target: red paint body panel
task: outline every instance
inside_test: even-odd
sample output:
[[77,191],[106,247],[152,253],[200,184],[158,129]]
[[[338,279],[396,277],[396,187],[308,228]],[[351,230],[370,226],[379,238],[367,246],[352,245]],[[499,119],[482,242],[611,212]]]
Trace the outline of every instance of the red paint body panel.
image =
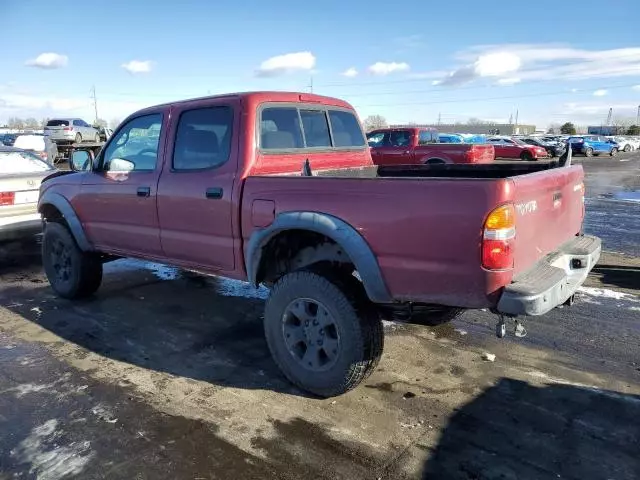
[[394,146],[384,145],[371,147],[371,153],[374,164],[379,165],[424,164],[430,161],[435,161],[448,164],[474,164],[493,163],[496,157],[493,145],[432,143],[419,145],[419,135],[421,131],[433,131],[428,129],[413,128],[401,128],[379,129],[373,131],[368,135],[397,131],[405,131],[410,133],[410,140],[407,146]]
[[[146,258],[239,279],[246,279],[244,247],[254,232],[268,226],[279,213],[291,211],[321,212],[338,217],[357,230],[375,254],[388,290],[395,301],[411,301],[476,308],[494,306],[502,287],[509,284],[514,274],[525,270],[579,231],[582,220],[582,195],[576,188],[583,179],[582,167],[576,166],[501,179],[432,178],[367,178],[298,175],[306,158],[314,171],[373,166],[368,148],[307,153],[265,154],[258,150],[257,114],[264,103],[296,103],[329,105],[351,110],[349,104],[336,99],[307,94],[279,92],[260,92],[197,99],[149,108],[132,116],[162,111],[163,119],[156,170],[111,176],[100,171],[77,173],[54,178],[42,184],[41,196],[50,189],[68,199],[80,219],[90,243],[103,252]],[[198,171],[173,171],[172,164],[176,126],[182,110],[217,105],[232,106],[234,118],[229,161],[220,167]],[[495,272],[481,268],[481,246],[484,222],[491,209],[511,201],[517,208],[514,269]],[[478,145],[434,144],[443,151],[465,151]],[[150,186],[149,198],[135,195],[139,186]],[[214,201],[205,197],[210,188],[219,189],[220,197]],[[487,155],[487,149],[479,149],[480,155]]]

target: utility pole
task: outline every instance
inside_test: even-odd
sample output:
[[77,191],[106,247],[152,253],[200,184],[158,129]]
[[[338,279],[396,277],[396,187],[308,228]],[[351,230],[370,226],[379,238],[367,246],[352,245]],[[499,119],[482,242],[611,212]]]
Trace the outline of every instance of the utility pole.
[[441,125],[441,112],[439,112],[438,117],[438,119],[437,124],[440,125]]
[[310,82],[308,86],[310,93],[313,93],[313,76],[310,77]]
[[93,85],[92,88],[92,97],[94,105],[95,117],[94,125],[95,124],[97,124],[98,118],[97,95],[96,97],[96,94],[95,85]]

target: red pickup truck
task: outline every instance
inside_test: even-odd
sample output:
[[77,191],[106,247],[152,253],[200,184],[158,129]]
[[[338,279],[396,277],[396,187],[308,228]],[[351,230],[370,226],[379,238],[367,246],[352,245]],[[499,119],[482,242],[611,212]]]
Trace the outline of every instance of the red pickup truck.
[[52,174],[41,184],[38,208],[44,220],[43,267],[55,293],[69,299],[90,296],[100,287],[103,263],[122,257],[135,257],[168,263],[196,272],[245,280],[272,288],[264,314],[264,329],[272,356],[285,375],[300,388],[321,396],[336,396],[354,387],[371,373],[381,356],[383,344],[381,315],[425,313],[442,322],[466,309],[489,308],[502,315],[540,315],[570,300],[600,256],[600,239],[580,234],[583,220],[583,171],[581,166],[554,168],[553,164],[401,166],[381,167],[373,165],[361,127],[351,105],[336,99],[308,94],[277,92],[256,92],[209,97],[160,105],[139,111],[123,121],[96,157],[90,150],[73,152],[72,171]]
[[478,144],[465,144],[439,143],[437,130],[428,128],[412,127],[408,128],[390,128],[373,130],[366,135],[371,151],[373,162],[377,165],[422,164],[471,164],[492,163],[495,159],[495,153],[492,145]]

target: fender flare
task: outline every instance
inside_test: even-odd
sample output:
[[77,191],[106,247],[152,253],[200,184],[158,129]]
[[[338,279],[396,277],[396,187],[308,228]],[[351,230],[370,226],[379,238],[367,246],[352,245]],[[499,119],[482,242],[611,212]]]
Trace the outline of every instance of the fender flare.
[[392,297],[388,291],[376,258],[366,241],[353,227],[337,217],[324,213],[295,211],[280,213],[268,228],[255,231],[251,236],[245,247],[245,257],[247,276],[250,283],[257,287],[257,279],[258,269],[262,259],[263,249],[271,239],[278,234],[288,230],[306,230],[321,234],[331,239],[341,246],[354,264],[370,300],[376,303],[392,303]]
[[70,203],[65,197],[58,193],[47,191],[42,196],[39,201],[38,210],[41,214],[46,204],[54,206],[63,216],[79,248],[83,251],[90,251],[94,249],[88,240],[83,228],[82,224]]

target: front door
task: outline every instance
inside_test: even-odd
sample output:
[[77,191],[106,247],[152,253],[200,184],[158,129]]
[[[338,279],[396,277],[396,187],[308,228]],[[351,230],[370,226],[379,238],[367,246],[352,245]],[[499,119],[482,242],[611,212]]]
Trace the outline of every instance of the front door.
[[118,130],[96,160],[93,171],[84,173],[80,194],[75,198],[73,206],[78,214],[90,240],[99,250],[136,256],[153,257],[162,255],[160,243],[156,202],[158,176],[162,166],[164,138],[163,117],[162,113],[158,112],[137,117],[130,120]]
[[166,166],[158,184],[158,213],[161,232],[161,241],[164,255],[173,262],[198,269],[222,271],[233,270],[235,266],[235,242],[233,232],[234,223],[238,217],[238,199],[233,198],[233,188],[238,168],[238,137],[232,133],[239,130],[239,103],[231,100],[212,99],[208,102],[199,102],[197,107],[183,105],[172,110],[173,122],[169,133],[170,139]]
[[389,132],[388,137],[385,137],[385,142],[379,149],[379,164],[384,165],[394,165],[407,164],[411,163],[412,153],[412,135],[410,131],[406,130],[393,130]]

